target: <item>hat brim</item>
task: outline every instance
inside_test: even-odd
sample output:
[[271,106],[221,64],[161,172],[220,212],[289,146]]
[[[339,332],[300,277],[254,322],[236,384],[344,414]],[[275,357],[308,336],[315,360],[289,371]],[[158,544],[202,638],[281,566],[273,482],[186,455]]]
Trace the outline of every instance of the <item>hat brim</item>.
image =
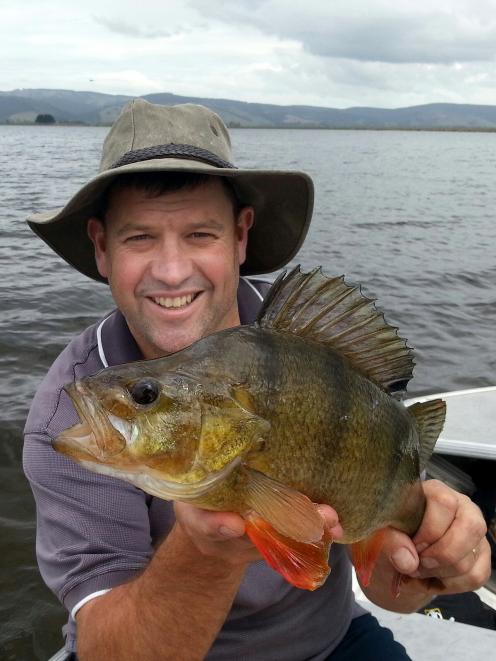
[[241,269],[242,275],[253,275],[273,272],[283,267],[295,256],[304,240],[310,223],[313,207],[313,183],[309,176],[302,172],[292,171],[273,171],[220,168],[189,159],[167,158],[142,161],[102,172],[93,178],[76,193],[63,208],[30,216],[27,221],[33,231],[66,261],[83,274],[100,282],[107,282],[98,272],[94,255],[94,248],[87,234],[87,220],[98,213],[102,194],[119,174],[138,172],[186,172],[210,174],[229,178],[241,203],[253,206],[255,211],[255,223],[249,234],[246,260]]

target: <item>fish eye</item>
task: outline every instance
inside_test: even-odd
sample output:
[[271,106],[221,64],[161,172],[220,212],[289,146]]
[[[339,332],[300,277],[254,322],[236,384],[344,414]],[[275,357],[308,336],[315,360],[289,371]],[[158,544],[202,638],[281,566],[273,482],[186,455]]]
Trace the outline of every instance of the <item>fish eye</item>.
[[160,393],[160,386],[154,379],[142,379],[134,384],[129,390],[131,396],[136,403],[142,405],[148,405],[154,403],[157,399]]

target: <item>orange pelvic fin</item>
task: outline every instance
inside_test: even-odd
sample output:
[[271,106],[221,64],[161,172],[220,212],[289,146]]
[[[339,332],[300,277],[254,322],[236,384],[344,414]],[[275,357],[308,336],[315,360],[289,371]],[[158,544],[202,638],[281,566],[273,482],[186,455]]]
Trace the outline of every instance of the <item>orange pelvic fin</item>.
[[374,568],[376,562],[382,548],[384,541],[384,537],[386,529],[381,529],[372,534],[371,536],[355,543],[351,544],[352,559],[357,575],[362,586],[367,587],[370,581]]
[[270,566],[277,571],[291,584],[301,589],[314,590],[324,583],[330,571],[328,563],[329,548],[332,542],[332,537],[328,529],[324,525],[324,531],[321,539],[315,542],[301,542],[285,536],[278,532],[275,528],[256,513],[252,512],[245,515],[246,523],[246,533]]

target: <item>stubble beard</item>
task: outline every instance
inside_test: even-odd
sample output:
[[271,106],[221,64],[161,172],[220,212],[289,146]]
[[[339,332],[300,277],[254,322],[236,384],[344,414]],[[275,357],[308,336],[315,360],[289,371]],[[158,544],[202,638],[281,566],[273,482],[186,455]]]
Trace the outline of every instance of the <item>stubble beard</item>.
[[125,315],[128,326],[132,334],[146,359],[163,357],[179,351],[190,346],[199,340],[222,329],[239,325],[239,317],[237,305],[236,289],[231,304],[227,306],[218,314],[213,315],[211,311],[206,310],[202,316],[195,319],[194,325],[184,325],[180,323],[176,325],[164,323],[161,328],[159,323],[138,315],[131,317]]

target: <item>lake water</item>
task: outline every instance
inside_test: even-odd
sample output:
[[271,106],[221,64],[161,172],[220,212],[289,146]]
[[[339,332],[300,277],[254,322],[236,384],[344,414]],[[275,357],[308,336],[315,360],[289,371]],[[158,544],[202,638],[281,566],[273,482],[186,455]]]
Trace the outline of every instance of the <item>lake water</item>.
[[[382,309],[416,350],[416,368],[409,395],[495,384],[496,363],[494,345],[496,322],[496,185],[496,134],[425,132],[234,130],[232,134],[236,163],[244,167],[303,169],[314,178],[316,190],[315,214],[310,233],[296,261],[307,267],[322,265],[329,275],[345,274],[351,282],[362,282],[366,293],[377,298]],[[22,429],[32,394],[52,361],[73,335],[113,307],[106,288],[73,271],[32,233],[23,221],[29,213],[61,206],[96,170],[106,128],[0,126],[0,280],[1,284],[0,353],[2,416],[0,451],[1,496],[0,501],[0,659],[45,659],[61,645],[60,629],[66,614],[40,580],[34,555],[35,515],[31,493],[21,471]]]

